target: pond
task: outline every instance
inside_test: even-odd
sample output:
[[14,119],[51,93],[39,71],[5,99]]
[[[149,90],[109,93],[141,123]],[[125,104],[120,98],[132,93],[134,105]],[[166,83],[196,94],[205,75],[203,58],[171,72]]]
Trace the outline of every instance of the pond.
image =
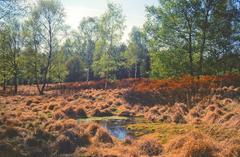
[[129,124],[133,124],[137,122],[136,121],[135,118],[120,117],[116,116],[113,116],[109,117],[95,117],[83,119],[78,120],[81,121],[88,122],[93,121],[99,124],[103,127],[107,129],[112,135],[120,140],[125,140],[123,139],[129,138],[130,139],[134,137],[133,133],[129,130],[125,127]]

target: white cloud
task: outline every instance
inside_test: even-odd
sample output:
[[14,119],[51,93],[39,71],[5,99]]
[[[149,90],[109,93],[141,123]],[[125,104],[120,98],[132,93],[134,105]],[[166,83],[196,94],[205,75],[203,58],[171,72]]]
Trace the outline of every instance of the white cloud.
[[[65,21],[67,25],[72,26],[70,27],[76,30],[81,20],[85,17],[93,17],[97,16],[98,17],[102,15],[106,10],[108,8],[102,9],[96,9],[84,7],[79,6],[67,5],[69,6],[64,6],[65,10],[66,18],[65,16]],[[137,26],[141,27],[143,25],[144,21],[145,18],[143,16],[131,15],[126,15],[126,26],[123,37],[122,41],[125,42],[128,40],[129,33],[130,33],[133,26]]]

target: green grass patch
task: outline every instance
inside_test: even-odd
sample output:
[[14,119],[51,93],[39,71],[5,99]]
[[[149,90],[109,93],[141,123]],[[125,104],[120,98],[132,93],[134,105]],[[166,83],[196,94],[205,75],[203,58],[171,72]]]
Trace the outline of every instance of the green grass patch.
[[164,144],[168,142],[169,140],[177,135],[183,134],[190,131],[195,129],[195,127],[193,125],[185,124],[164,123],[157,123],[150,122],[146,123],[142,123],[130,124],[126,127],[133,132],[136,137],[138,137],[144,135],[152,135],[158,138],[162,144]]
[[218,141],[223,141],[221,140],[229,139],[235,137],[240,137],[240,131],[233,128],[228,128],[217,125],[199,124],[200,125],[186,124],[165,123],[155,122],[157,123],[149,122],[139,122],[141,123],[131,124],[127,125],[127,128],[133,132],[136,137],[145,136],[153,136],[159,139],[162,144],[166,143],[171,139],[179,135],[184,134],[191,131],[198,131],[208,135],[209,136]]
[[82,122],[96,121],[100,121],[115,120],[127,120],[128,118],[128,117],[114,116],[110,116],[106,117],[94,117],[82,118],[78,119],[79,122],[84,121]]

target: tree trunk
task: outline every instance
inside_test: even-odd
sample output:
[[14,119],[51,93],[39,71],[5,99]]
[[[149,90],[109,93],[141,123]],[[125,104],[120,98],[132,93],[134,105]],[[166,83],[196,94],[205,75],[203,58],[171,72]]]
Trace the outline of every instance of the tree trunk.
[[[3,90],[5,93],[6,89],[6,74],[4,72],[3,77]],[[5,68],[5,67],[4,66],[4,68]],[[5,69],[4,70],[5,72]]]
[[207,1],[205,4],[205,9],[207,10],[205,10],[204,25],[202,29],[203,34],[202,37],[202,41],[200,50],[200,54],[199,67],[199,72],[201,76],[203,73],[203,55],[205,47],[206,39],[206,35],[208,27],[208,22],[209,12],[209,8],[211,4],[209,4],[211,3]]
[[18,90],[18,75],[16,70],[14,73],[14,94],[17,94]]
[[47,66],[46,66],[43,79],[43,83],[40,91],[39,94],[42,95],[44,94],[44,92],[47,82],[47,76],[49,68],[49,63],[51,58],[49,54],[48,61]]
[[36,83],[37,89],[39,93],[41,93],[41,89],[40,88],[38,75],[37,64],[37,48],[35,44],[34,46],[35,52],[35,54],[36,52],[35,57],[34,70]]
[[89,78],[90,68],[88,68],[87,71],[87,77],[86,80],[88,84]]
[[134,76],[136,80],[137,77],[137,63],[135,63],[135,73]]
[[52,31],[51,24],[49,21],[49,32],[48,30],[49,36],[49,53],[47,62],[47,66],[45,68],[43,80],[43,84],[41,89],[39,93],[41,95],[45,94],[44,93],[44,91],[46,86],[47,80],[47,76],[49,71],[50,63],[51,65],[52,51]]
[[189,35],[189,56],[190,68],[189,66],[190,70],[190,73],[193,77],[193,63],[192,50],[192,36],[190,32]]
[[38,76],[36,62],[35,65],[35,75],[36,85],[39,93],[41,93],[41,89],[40,88]]
[[210,1],[206,1],[205,6],[205,14],[204,25],[202,31],[203,31],[202,42],[200,52],[199,71],[201,76],[203,73],[203,54],[205,46],[206,40],[206,36],[208,28],[208,22],[209,12],[212,2]]
[[41,91],[40,86],[38,81],[36,83],[38,92],[39,92],[40,95],[41,93]]
[[204,31],[203,36],[200,52],[200,56],[199,67],[199,72],[201,76],[203,73],[203,55],[205,44],[206,38],[206,34]]
[[5,93],[6,89],[6,80],[4,78],[3,83],[3,90]]
[[141,75],[141,64],[139,64],[138,67],[138,71],[139,75],[138,73],[138,78],[139,78],[143,77]]
[[108,74],[107,72],[105,79],[106,77],[105,82],[105,87],[103,88],[107,89],[108,83]]
[[192,32],[193,34],[192,28],[192,24],[191,20],[188,16],[188,12],[185,11],[184,14],[185,18],[187,22],[188,28],[188,41],[187,39],[188,45],[189,61],[190,65],[189,66],[190,73],[193,77],[193,58],[192,54],[193,55],[192,40]]

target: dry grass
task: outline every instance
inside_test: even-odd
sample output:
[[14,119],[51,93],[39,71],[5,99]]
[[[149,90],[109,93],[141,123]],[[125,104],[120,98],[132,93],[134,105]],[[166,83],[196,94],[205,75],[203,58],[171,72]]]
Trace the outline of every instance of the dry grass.
[[77,123],[77,121],[73,119],[65,119],[67,120],[63,119],[65,120],[58,120],[53,122],[55,123],[52,123],[47,126],[47,130],[50,131],[63,131],[67,129],[78,128],[79,126]]
[[56,149],[58,153],[61,154],[69,154],[74,152],[76,148],[76,146],[69,138],[69,137],[62,135],[60,135],[56,140],[55,144],[54,145],[55,151]]
[[91,136],[95,136],[97,132],[100,127],[99,125],[95,123],[91,123],[91,125],[90,123],[86,130]]
[[229,147],[227,147],[223,153],[223,156],[228,157],[239,157],[240,155],[240,145],[232,145]]
[[163,148],[159,142],[155,139],[143,139],[145,140],[141,140],[138,144],[138,148],[140,152],[140,154],[145,155],[152,156],[156,156],[160,155],[163,151]]
[[[0,157],[15,156],[20,157],[24,154],[35,157],[42,156],[50,157],[54,153],[73,153],[77,156],[85,155],[92,156],[129,156],[133,157],[158,155],[159,156],[178,156],[183,157],[214,156],[239,157],[240,135],[239,127],[240,121],[239,96],[240,89],[236,85],[240,82],[235,80],[238,77],[232,76],[214,77],[206,76],[199,79],[188,77],[184,77],[180,79],[171,79],[155,81],[145,80],[124,80],[110,83],[109,89],[105,90],[101,89],[103,84],[97,82],[91,83],[89,87],[82,83],[66,84],[65,94],[56,93],[52,89],[57,89],[57,85],[51,85],[45,96],[37,96],[32,93],[19,96],[0,96]],[[136,138],[120,141],[113,137],[104,129],[99,125],[95,123],[78,123],[77,119],[87,117],[91,120],[95,116],[112,116],[110,115],[133,116],[144,116],[138,123],[127,126],[135,132]],[[132,104],[126,97],[130,92],[137,92],[141,93],[134,96],[140,100]],[[185,97],[188,92],[195,94],[194,99]],[[141,103],[143,99],[150,102],[151,105],[147,104]],[[26,86],[22,90],[33,89]],[[41,152],[47,152],[43,155]]]
[[191,132],[189,133],[184,135],[180,135],[180,136],[175,138],[171,140],[167,146],[166,150],[169,155],[177,156],[182,157],[217,157],[218,155],[219,150],[218,145],[216,142],[209,137],[198,132]]
[[240,75],[226,75],[224,76],[202,76],[199,78],[188,76],[183,76],[182,78],[176,79],[154,80],[141,80],[130,89],[125,95],[126,100],[132,103],[140,103],[145,105],[164,104],[173,104],[176,102],[182,102],[188,104],[200,101],[204,97],[210,95],[208,94],[217,93],[223,94],[226,96],[234,97],[239,94],[239,90],[236,88],[232,88],[228,89],[224,88],[219,90],[215,90],[216,88],[226,86],[233,86],[238,87],[240,84],[238,80],[240,80]]
[[4,136],[11,138],[13,138],[17,136],[19,136],[19,132],[17,128],[9,127],[7,127],[4,133]]
[[89,137],[88,134],[85,133],[81,131],[76,131],[72,129],[69,129],[63,132],[63,134],[69,138],[74,144],[80,147],[84,147],[89,145],[90,143]]
[[94,138],[94,142],[107,143],[113,144],[111,143],[113,143],[113,139],[112,138],[107,131],[108,130],[106,130],[102,128],[98,129]]

